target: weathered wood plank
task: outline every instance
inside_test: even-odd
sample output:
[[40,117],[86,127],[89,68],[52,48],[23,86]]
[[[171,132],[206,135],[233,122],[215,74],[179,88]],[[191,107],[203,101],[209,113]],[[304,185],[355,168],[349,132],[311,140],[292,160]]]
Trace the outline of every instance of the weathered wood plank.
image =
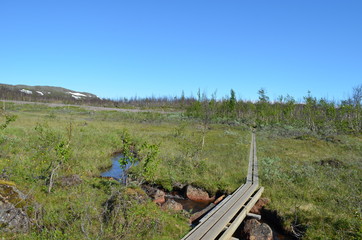
[[214,239],[220,234],[224,228],[234,217],[244,205],[246,202],[251,196],[255,191],[258,187],[254,185],[252,185],[242,196],[233,206],[218,219],[217,224],[214,225],[201,239],[207,240]]
[[[212,228],[218,223],[219,219],[227,213],[231,214],[233,213],[228,210],[233,207],[245,193],[251,186],[251,185],[252,184],[248,183],[242,186],[236,194],[229,199],[225,204],[212,214],[210,215],[206,221],[204,221],[198,225],[182,239],[200,239]],[[220,226],[221,228],[225,227],[227,223],[226,222],[224,226]],[[236,214],[235,212],[234,215]],[[233,217],[232,215],[231,218]]]
[[253,162],[254,154],[254,149],[253,151],[254,145],[254,133],[252,133],[250,148],[249,157],[249,163],[248,167],[247,182],[248,182],[252,183],[253,181],[253,168],[254,160]]
[[[251,204],[255,205],[254,198],[257,196],[263,192],[259,190],[256,195],[250,200],[251,196],[254,194],[258,187],[258,167],[256,155],[256,146],[255,135],[253,132],[251,138],[248,171],[246,183],[241,186],[231,195],[226,198],[205,216],[201,219],[199,224],[186,235],[183,240],[215,239],[227,226],[230,222],[241,209],[241,215],[237,216],[231,225],[227,229],[224,234],[227,232],[228,239],[232,237],[230,227],[235,228],[236,224],[235,220],[242,221],[250,210],[248,206]],[[245,206],[246,201],[249,203]],[[244,211],[248,208],[247,212]]]
[[247,217],[252,218],[257,220],[261,220],[261,215],[255,214],[249,212],[249,213],[246,214]]
[[248,203],[242,211],[238,216],[232,223],[219,239],[220,240],[226,240],[230,239],[241,223],[245,218],[247,214],[255,204],[261,196],[261,195],[264,190],[264,189],[262,186]]

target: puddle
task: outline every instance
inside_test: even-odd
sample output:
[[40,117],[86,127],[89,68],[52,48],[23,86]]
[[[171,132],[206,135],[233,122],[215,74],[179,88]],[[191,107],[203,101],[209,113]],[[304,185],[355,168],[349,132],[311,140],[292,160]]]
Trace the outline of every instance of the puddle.
[[125,184],[127,180],[127,170],[132,166],[137,164],[133,164],[130,162],[128,160],[126,165],[121,165],[119,161],[122,157],[123,158],[125,157],[121,154],[118,154],[112,158],[112,167],[108,171],[101,173],[101,177],[112,178]]

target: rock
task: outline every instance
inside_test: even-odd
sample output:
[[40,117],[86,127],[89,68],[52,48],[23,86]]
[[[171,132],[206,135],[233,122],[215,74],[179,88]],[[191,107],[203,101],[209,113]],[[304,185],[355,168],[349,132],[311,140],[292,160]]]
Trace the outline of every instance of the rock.
[[180,190],[184,188],[186,185],[186,184],[181,183],[177,182],[173,184],[173,188],[176,189],[180,189]]
[[250,213],[259,214],[260,216],[262,208],[271,201],[267,198],[260,198],[255,205],[254,205],[250,211]]
[[335,158],[329,158],[319,161],[319,165],[324,166],[329,166],[335,168],[343,167],[345,165],[342,162]]
[[30,219],[25,210],[27,202],[27,197],[16,188],[14,183],[6,181],[0,180],[0,231],[7,232],[26,232],[30,229],[31,223]]
[[8,232],[26,232],[29,230],[30,226],[30,220],[27,214],[22,209],[18,208],[16,208],[13,204],[7,203],[0,201],[0,233],[1,231]]
[[157,203],[161,203],[161,204],[165,202],[165,192],[161,190],[157,189],[153,197],[154,198],[153,202]]
[[181,203],[179,203],[172,199],[168,199],[162,206],[162,209],[166,210],[179,211],[183,210],[183,207]]
[[0,173],[0,179],[7,180],[9,180],[9,175],[6,169],[5,168],[1,170],[3,171]]
[[161,190],[147,185],[143,185],[142,187],[144,191],[145,191],[148,196],[152,198],[153,202],[161,204],[165,202],[165,192]]
[[343,141],[336,136],[328,136],[324,138],[326,139],[325,140],[328,142],[336,143],[340,143]]
[[58,180],[58,182],[61,186],[66,187],[78,185],[82,183],[82,180],[79,175],[75,174],[71,174],[73,175],[69,175],[61,177]]
[[272,230],[267,224],[258,222],[256,219],[250,219],[245,222],[243,230],[243,235],[245,236],[247,240],[273,240],[273,234]]
[[208,193],[205,191],[199,188],[194,187],[190,185],[188,185],[186,191],[186,197],[191,200],[196,201],[208,201],[210,202],[215,200],[215,197],[211,198],[210,198]]

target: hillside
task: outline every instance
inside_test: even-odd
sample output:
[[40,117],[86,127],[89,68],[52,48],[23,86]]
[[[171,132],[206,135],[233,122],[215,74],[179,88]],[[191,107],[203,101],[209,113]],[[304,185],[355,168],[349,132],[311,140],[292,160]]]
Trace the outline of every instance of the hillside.
[[9,85],[0,83],[0,100],[9,100],[20,101],[35,102],[58,103],[80,105],[85,105],[107,107],[126,108],[147,109],[166,110],[168,111],[184,109],[185,106],[189,106],[195,99],[193,98],[161,97],[157,98],[153,97],[148,97],[142,98],[134,97],[129,99],[125,98],[114,99],[100,98],[92,93],[76,91],[60,87],[46,86]]
[[68,103],[89,101],[93,100],[100,100],[97,96],[93,94],[85,92],[80,92],[64,88],[59,87],[47,86],[36,86],[18,85],[14,85],[0,84],[0,99],[12,100],[31,101],[59,101]]

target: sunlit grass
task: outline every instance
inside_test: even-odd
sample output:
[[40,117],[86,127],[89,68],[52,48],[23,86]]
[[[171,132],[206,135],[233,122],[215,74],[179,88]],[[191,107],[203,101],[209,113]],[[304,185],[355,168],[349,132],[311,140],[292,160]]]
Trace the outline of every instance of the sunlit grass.
[[[346,136],[338,136],[342,140],[336,143],[329,142],[321,138],[311,138],[307,140],[299,140],[288,137],[276,137],[264,132],[258,135],[258,156],[261,163],[261,183],[265,188],[265,195],[272,200],[269,208],[277,210],[284,219],[286,228],[292,230],[301,226],[306,229],[304,239],[360,239],[361,235],[361,175],[362,146],[360,137]],[[330,164],[321,164],[322,160],[331,161]]]
[[[214,194],[218,191],[231,193],[245,180],[250,133],[237,126],[210,125],[206,133],[204,147],[201,143],[202,133],[199,122],[184,119],[178,114],[103,112],[86,111],[77,107],[52,108],[41,106],[8,104],[8,112],[19,117],[1,133],[3,140],[0,158],[0,169],[4,169],[10,180],[15,182],[21,190],[31,195],[34,201],[42,207],[43,213],[41,224],[46,227],[42,233],[34,231],[30,234],[17,236],[26,239],[83,239],[87,234],[96,238],[102,228],[108,231],[101,218],[104,204],[117,189],[123,189],[121,185],[111,181],[98,178],[103,169],[110,166],[112,153],[120,150],[122,133],[126,128],[132,137],[140,141],[159,145],[161,162],[155,173],[154,183],[170,191],[175,183],[192,184],[203,188]],[[68,140],[71,131],[70,144],[72,155],[66,165],[59,170],[58,177],[73,174],[79,175],[83,181],[81,185],[65,188],[56,183],[51,194],[46,193],[46,172],[53,155],[48,152],[38,152],[38,148],[41,144],[38,133],[35,128],[39,125]],[[149,222],[157,221],[146,212],[153,211],[159,218],[157,222],[157,232],[144,232],[140,235],[130,225],[128,233],[124,235],[124,239],[133,239],[137,236],[142,236],[148,239],[178,239],[189,230],[188,222],[182,214],[163,212],[152,202],[147,202],[136,208],[130,208],[135,216],[149,218]],[[104,232],[102,236],[112,238],[112,233]],[[85,232],[81,229],[85,223]],[[87,219],[91,220],[92,224],[88,224]]]
[[[47,227],[42,233],[34,231],[27,235],[16,236],[25,239],[83,239],[87,234],[93,238],[100,237],[100,228],[104,229],[103,237],[116,238],[114,234],[100,219],[104,204],[114,192],[123,188],[119,183],[97,178],[104,169],[110,166],[112,153],[120,150],[122,132],[126,129],[135,140],[159,145],[160,152],[158,156],[161,160],[152,182],[169,191],[176,183],[191,184],[204,188],[214,195],[217,191],[231,193],[245,181],[248,161],[250,141],[250,133],[246,126],[231,126],[224,124],[209,124],[205,136],[204,146],[202,146],[203,131],[199,122],[183,118],[180,114],[101,112],[88,111],[77,107],[52,108],[44,106],[22,105],[9,104],[6,109],[19,117],[1,132],[0,169],[5,169],[10,181],[14,182],[21,190],[31,195],[35,201],[43,207],[44,213],[42,224]],[[285,228],[291,230],[305,230],[304,239],[360,239],[362,230],[361,222],[362,176],[362,138],[358,136],[339,135],[329,139],[318,135],[305,136],[306,132],[301,129],[301,138],[295,138],[296,129],[288,129],[294,134],[284,136],[273,131],[262,130],[257,133],[257,148],[261,185],[265,187],[264,195],[272,200],[267,209],[278,211],[284,222]],[[83,181],[81,185],[65,188],[56,184],[51,194],[46,194],[46,181],[42,178],[49,163],[50,154],[40,155],[36,148],[40,143],[38,132],[34,129],[38,124],[48,127],[57,135],[67,138],[67,131],[71,130],[70,146],[72,150],[72,156],[66,166],[59,171],[58,177],[73,174],[79,175]],[[135,208],[136,201],[129,206],[133,214],[139,218],[145,218],[145,222],[157,227],[157,232],[142,232],[142,237],[149,239],[178,239],[189,230],[188,223],[182,214],[163,212],[149,200]],[[123,239],[134,239],[137,234],[137,230],[130,225],[129,230]],[[158,214],[158,220],[148,213]],[[133,170],[142,168],[142,163]]]

